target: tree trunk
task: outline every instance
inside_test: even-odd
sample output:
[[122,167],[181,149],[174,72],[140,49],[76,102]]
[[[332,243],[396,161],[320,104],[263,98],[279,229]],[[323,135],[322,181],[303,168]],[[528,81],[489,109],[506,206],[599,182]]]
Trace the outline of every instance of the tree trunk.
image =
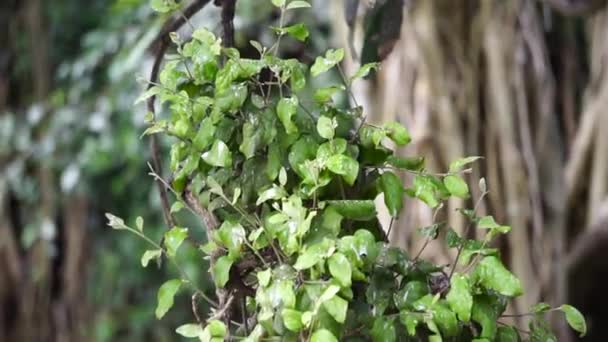
[[[556,306],[566,303],[576,284],[568,284],[568,266],[577,248],[575,237],[590,234],[608,198],[608,135],[608,116],[603,113],[608,104],[606,61],[608,50],[608,15],[603,2],[581,6],[588,1],[571,2],[572,8],[564,1],[437,0],[433,1],[410,1],[404,6],[400,37],[374,79],[356,84],[355,90],[372,122],[400,121],[409,126],[414,142],[404,150],[404,154],[431,156],[427,161],[430,171],[445,172],[450,161],[468,155],[480,155],[486,157],[475,169],[470,179],[486,178],[490,194],[483,203],[480,214],[491,213],[500,221],[513,226],[512,233],[498,244],[512,269],[522,280],[526,293],[511,305],[511,312],[527,313],[534,302],[547,301]],[[417,251],[422,241],[412,228],[429,225],[434,213],[416,200],[410,200],[392,232],[392,242]],[[355,35],[350,34],[343,18],[336,18],[335,25],[341,46],[354,46],[356,51],[363,46],[363,18],[375,1],[360,1]],[[452,200],[439,216],[458,231],[462,231],[464,222],[454,209],[471,204]],[[438,246],[424,251],[426,256],[449,263],[450,254]],[[569,341],[572,337],[560,316],[559,341]],[[352,73],[360,62],[351,56],[347,66]],[[476,184],[469,184],[474,200],[481,194]],[[564,17],[549,6],[568,14],[586,15],[582,17]],[[334,4],[334,10],[342,12],[341,4]]]

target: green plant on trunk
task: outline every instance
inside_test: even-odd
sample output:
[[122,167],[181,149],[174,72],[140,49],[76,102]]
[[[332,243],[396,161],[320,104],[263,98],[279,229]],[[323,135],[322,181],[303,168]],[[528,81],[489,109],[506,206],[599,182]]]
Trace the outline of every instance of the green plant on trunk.
[[[160,81],[143,94],[142,101],[154,95],[168,107],[171,116],[164,121],[149,114],[147,134],[166,134],[176,138],[170,153],[171,184],[165,183],[176,197],[171,212],[187,207],[206,225],[208,242],[199,247],[209,260],[209,271],[217,289],[215,299],[202,292],[179,266],[174,256],[182,243],[188,240],[188,228],[171,227],[160,244],[145,237],[142,219],[132,229],[119,218],[108,214],[110,227],[125,229],[145,239],[154,247],[142,255],[141,265],[165,257],[175,263],[181,276],[166,282],[158,291],[157,319],[165,316],[181,287],[189,287],[213,307],[208,318],[202,320],[194,309],[197,322],[185,324],[176,329],[179,334],[204,341],[239,340],[251,341],[290,340],[321,342],[342,340],[517,341],[524,338],[533,341],[556,340],[543,316],[549,311],[563,311],[569,324],[582,335],[587,331],[582,315],[568,304],[555,308],[542,303],[534,307],[526,314],[532,317],[529,330],[522,330],[502,322],[508,301],[524,292],[519,280],[502,264],[498,250],[492,247],[492,241],[512,228],[496,223],[492,216],[477,216],[477,207],[488,192],[483,179],[478,183],[482,194],[473,209],[460,210],[469,223],[462,237],[439,222],[418,231],[427,239],[425,245],[441,236],[458,254],[451,266],[435,265],[420,258],[422,250],[413,255],[402,249],[389,246],[387,234],[376,217],[375,197],[383,193],[384,203],[394,220],[402,210],[405,195],[422,201],[438,212],[449,197],[470,198],[469,188],[462,177],[479,157],[468,157],[454,161],[447,172],[439,174],[426,171],[423,157],[397,157],[386,143],[402,146],[411,142],[407,128],[393,121],[380,126],[367,123],[361,107],[342,108],[333,101],[335,93],[346,91],[356,104],[350,85],[380,65],[367,63],[348,79],[339,67],[344,55],[343,49],[329,50],[309,67],[294,59],[281,59],[278,54],[281,38],[306,39],[309,31],[301,24],[283,26],[286,12],[310,7],[306,1],[271,0],[281,10],[281,26],[273,28],[279,37],[269,49],[258,42],[251,42],[261,56],[257,59],[241,58],[238,50],[222,47],[222,42],[206,29],[196,29],[188,43],[173,35],[178,54],[170,57],[160,73]],[[308,80],[337,67],[344,82],[315,90],[312,101],[299,95]],[[171,1],[155,1],[157,9],[168,12],[177,6]],[[486,232],[482,240],[467,239],[471,228]],[[400,178],[401,173],[410,173],[414,180],[408,185]]]

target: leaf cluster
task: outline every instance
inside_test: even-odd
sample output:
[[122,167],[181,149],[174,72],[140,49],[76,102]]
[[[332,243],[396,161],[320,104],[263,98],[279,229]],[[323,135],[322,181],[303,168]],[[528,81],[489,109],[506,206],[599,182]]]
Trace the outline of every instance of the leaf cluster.
[[[176,198],[173,211],[190,206],[184,195],[189,193],[222,224],[208,228],[208,242],[199,248],[211,259],[210,272],[217,288],[233,293],[250,289],[252,294],[240,296],[243,301],[241,324],[230,323],[238,317],[230,316],[232,301],[220,299],[216,312],[207,322],[189,323],[176,329],[179,334],[207,341],[237,338],[249,341],[268,339],[326,341],[370,338],[375,341],[432,340],[520,341],[520,331],[500,322],[510,300],[524,293],[519,279],[504,266],[492,242],[511,228],[497,223],[491,216],[478,217],[475,209],[462,211],[471,226],[487,232],[482,240],[470,240],[439,224],[419,230],[429,242],[444,236],[448,247],[456,250],[458,256],[451,267],[435,265],[403,250],[390,246],[384,229],[377,220],[375,199],[381,195],[393,219],[402,212],[405,197],[416,198],[438,212],[450,197],[467,199],[471,196],[464,175],[479,156],[454,160],[446,173],[432,174],[425,169],[423,157],[398,157],[388,145],[406,146],[411,140],[408,130],[398,122],[389,122],[380,126],[367,123],[360,107],[344,108],[332,101],[335,94],[350,89],[352,83],[380,65],[366,63],[350,78],[343,77],[343,83],[317,89],[310,101],[299,93],[310,79],[339,68],[345,52],[341,49],[329,50],[309,67],[297,60],[278,57],[280,38],[286,35],[303,42],[309,35],[304,25],[283,26],[283,16],[289,11],[309,7],[306,1],[272,0],[282,13],[276,45],[267,48],[258,42],[251,42],[261,55],[257,59],[242,58],[237,50],[222,48],[221,40],[205,29],[197,29],[188,43],[176,38],[177,54],[169,58],[160,74],[160,81],[141,96],[142,100],[154,95],[169,108],[170,116],[164,119],[148,116],[150,126],[144,134],[166,134],[176,138],[170,152],[171,188]],[[173,258],[180,245],[187,239],[188,229],[175,227],[165,234],[164,243],[142,256],[142,266],[163,255]],[[190,282],[183,278],[170,280],[158,290],[158,319],[168,311],[181,284]],[[542,316],[549,308],[537,308],[526,338],[534,341],[554,338]],[[561,306],[573,328],[585,334],[585,324],[579,312],[569,306]],[[120,219],[110,216],[110,225],[142,235],[144,231],[127,227]],[[411,182],[405,183],[402,174],[411,174]],[[488,193],[481,182],[482,199]]]

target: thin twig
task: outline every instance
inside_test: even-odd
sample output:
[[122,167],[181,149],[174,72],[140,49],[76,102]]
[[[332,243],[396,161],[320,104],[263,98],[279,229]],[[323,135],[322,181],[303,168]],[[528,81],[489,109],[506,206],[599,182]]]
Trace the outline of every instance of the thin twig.
[[230,294],[228,298],[222,307],[217,310],[212,317],[209,318],[209,320],[216,320],[221,318],[225,316],[226,312],[228,311],[231,306],[233,301],[234,301],[235,297],[233,294]]
[[[150,89],[157,80],[161,64],[170,42],[170,33],[178,30],[190,18],[207,4],[210,0],[196,0],[191,4],[182,12],[180,12],[180,16],[169,19],[163,26],[158,35],[149,47],[149,51],[154,51],[155,57],[153,66],[150,75],[148,89]],[[175,226],[175,220],[171,213],[166,189],[161,183],[157,183],[160,196],[163,215],[166,225],[170,228]],[[158,174],[162,174],[162,166],[159,147],[157,139],[155,135],[150,135],[150,148],[152,156],[152,161],[154,168]],[[156,96],[151,96],[147,101],[147,108],[155,120],[155,100]]]
[[[428,235],[423,245],[416,255],[414,259],[413,260],[414,264],[418,260],[420,256],[427,246],[430,243],[431,239]],[[433,225],[436,220],[436,217],[439,211],[444,207],[444,203],[442,201],[439,206],[435,209],[431,223],[432,221]]]
[[390,234],[392,230],[395,219],[394,215],[393,217],[392,215],[391,218],[388,229],[387,228],[386,237],[387,241],[390,242]]
[[518,331],[522,333],[529,334],[527,335],[531,334],[531,332],[517,327],[516,325],[512,325],[499,321],[496,322],[496,323],[501,325],[513,328]]
[[197,298],[199,294],[200,293],[196,292],[192,295],[191,300],[192,311],[196,319],[199,324],[202,324],[202,321],[198,313],[197,306]]
[[[464,248],[465,244],[466,241],[464,242],[458,246],[458,252],[451,269],[448,278],[450,281],[454,273],[460,257]],[[481,203],[483,199],[488,193],[489,192],[485,191],[481,195],[473,209],[473,215],[475,215],[479,206]],[[465,240],[467,239],[468,233],[474,224],[474,218],[470,220],[470,221],[462,235]]]
[[223,30],[223,43],[225,48],[233,47],[234,43],[234,28],[233,21],[235,13],[236,0],[223,0],[222,3],[221,19]]

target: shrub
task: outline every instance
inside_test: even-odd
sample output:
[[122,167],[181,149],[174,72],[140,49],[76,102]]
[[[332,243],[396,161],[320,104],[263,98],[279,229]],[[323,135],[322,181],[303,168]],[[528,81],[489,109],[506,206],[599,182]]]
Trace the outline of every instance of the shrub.
[[[479,157],[469,157],[453,161],[446,173],[436,174],[425,169],[423,157],[397,157],[387,143],[403,147],[411,141],[407,128],[394,121],[379,126],[367,123],[361,107],[344,108],[333,102],[334,94],[345,91],[357,103],[350,89],[352,82],[367,75],[380,65],[365,64],[351,77],[345,77],[339,65],[345,54],[342,49],[329,50],[309,68],[295,59],[281,59],[277,53],[282,36],[304,41],[309,34],[305,26],[297,24],[274,28],[279,37],[273,47],[265,48],[258,42],[250,42],[260,53],[259,59],[241,58],[237,49],[222,47],[221,40],[205,29],[197,29],[188,43],[173,35],[178,54],[170,57],[160,73],[160,80],[142,96],[142,100],[155,96],[169,108],[170,118],[162,120],[149,113],[147,134],[166,134],[176,138],[170,153],[171,184],[165,183],[176,197],[171,212],[186,208],[199,217],[206,228],[208,242],[199,248],[209,259],[211,276],[217,289],[215,300],[203,292],[183,273],[159,287],[156,315],[160,320],[171,307],[180,287],[190,287],[196,296],[205,298],[213,308],[205,320],[193,309],[197,322],[177,327],[177,333],[203,341],[236,340],[291,340],[326,341],[371,339],[375,341],[416,340],[518,341],[522,336],[533,341],[556,340],[543,316],[546,312],[562,310],[573,329],[585,334],[585,323],[579,311],[567,305],[554,308],[542,303],[530,308],[530,330],[524,332],[501,321],[509,301],[524,292],[519,280],[504,266],[492,241],[512,228],[496,223],[492,216],[477,216],[477,206],[488,192],[483,178],[478,182],[482,194],[473,208],[459,210],[469,222],[462,236],[439,222],[417,230],[429,243],[440,238],[458,254],[451,266],[439,266],[420,258],[423,249],[413,254],[388,244],[388,235],[377,220],[374,199],[381,193],[393,221],[401,213],[405,196],[422,201],[437,213],[450,197],[470,199],[469,187],[462,177]],[[164,257],[176,263],[176,251],[188,237],[188,228],[171,227],[160,244],[144,236],[142,219],[132,229],[119,218],[108,214],[111,227],[127,230],[145,239],[154,247],[142,255],[142,265]],[[311,101],[299,96],[308,80],[337,67],[344,82],[315,90]],[[285,12],[310,7],[305,1],[272,0],[281,11],[281,24]],[[467,239],[472,228],[486,232],[482,240]],[[410,173],[413,180],[406,186],[400,175]]]

